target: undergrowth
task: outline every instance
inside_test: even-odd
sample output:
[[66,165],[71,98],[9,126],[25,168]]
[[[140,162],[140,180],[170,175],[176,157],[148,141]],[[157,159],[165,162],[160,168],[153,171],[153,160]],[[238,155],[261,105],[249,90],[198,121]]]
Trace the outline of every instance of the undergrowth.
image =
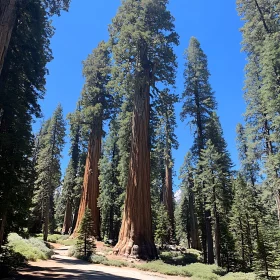
[[39,259],[41,259],[45,260],[49,258],[50,258],[53,253],[53,251],[47,247],[45,243],[35,238],[25,239],[15,233],[11,233],[8,237],[8,242],[7,246],[16,253],[18,253],[25,257],[26,260],[31,261],[35,261]]

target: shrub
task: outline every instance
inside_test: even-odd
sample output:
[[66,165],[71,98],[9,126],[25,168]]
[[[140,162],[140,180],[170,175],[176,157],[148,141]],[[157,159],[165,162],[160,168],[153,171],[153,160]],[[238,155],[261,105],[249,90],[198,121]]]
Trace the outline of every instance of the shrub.
[[92,256],[91,254],[90,261],[91,263],[98,264],[104,264],[102,263],[109,260],[105,257],[100,255],[93,254]]
[[15,252],[9,247],[2,247],[0,253],[0,273],[1,271],[0,277],[6,277],[10,274],[9,273],[24,265],[26,260],[24,256],[19,253]]
[[256,280],[257,278],[255,274],[253,273],[243,273],[239,272],[237,273],[230,273],[220,278],[220,280]]
[[13,251],[22,255],[28,260],[33,261],[35,261],[39,259],[48,259],[52,254],[52,250],[49,249],[44,243],[44,242],[34,238],[29,239],[24,239],[17,234],[13,233],[8,236],[8,245]]
[[165,251],[160,253],[160,259],[164,262],[168,264],[177,265],[185,265],[198,262],[199,260],[199,256],[196,254],[191,253],[187,252],[186,253],[182,253],[178,251]]
[[104,265],[110,266],[121,267],[125,267],[129,266],[129,263],[125,261],[117,260],[107,260],[106,257],[104,261],[102,261],[103,266]]

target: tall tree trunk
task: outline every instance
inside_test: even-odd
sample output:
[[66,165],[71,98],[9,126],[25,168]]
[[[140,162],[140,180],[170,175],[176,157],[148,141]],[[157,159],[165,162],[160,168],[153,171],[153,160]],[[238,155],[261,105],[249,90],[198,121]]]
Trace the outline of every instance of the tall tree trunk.
[[213,241],[212,230],[211,219],[211,215],[210,210],[206,210],[205,213],[206,232],[207,250],[207,263],[209,264],[213,264],[214,262],[214,258]]
[[62,230],[62,234],[66,234],[70,233],[69,231],[72,225],[72,207],[70,199],[67,199],[66,208],[64,218],[63,226]]
[[0,76],[2,70],[5,58],[9,45],[11,36],[15,22],[16,18],[16,0],[0,0]]
[[215,226],[214,230],[215,234],[214,236],[215,240],[215,258],[216,264],[217,266],[221,266],[221,262],[220,247],[220,243],[221,239],[220,234],[220,226],[219,213],[218,213],[216,208],[216,204],[215,203],[215,208],[214,213],[215,211]]
[[86,162],[82,194],[79,209],[76,225],[75,226],[74,235],[76,235],[78,231],[86,209],[88,207],[91,211],[93,222],[93,234],[96,239],[100,239],[100,213],[99,208],[97,203],[99,195],[99,162],[101,155],[102,124],[101,118],[97,120],[91,131]]
[[7,215],[7,211],[5,211],[2,215],[0,222],[0,249],[3,243],[5,228]]
[[149,140],[149,121],[150,105],[149,96],[150,92],[149,79],[149,68],[144,70],[136,79],[136,86],[134,96],[134,105],[132,121],[132,137],[129,168],[128,181],[126,192],[125,204],[122,225],[120,230],[118,242],[114,249],[114,253],[134,257],[139,257],[143,259],[153,259],[157,257],[157,253],[152,234],[151,208],[150,185],[150,163]]
[[46,190],[44,201],[45,199],[44,212],[44,216],[43,233],[43,240],[46,241],[47,241],[48,234],[49,230],[49,226],[50,202],[50,185],[48,190]]
[[189,205],[190,221],[190,225],[191,229],[190,230],[191,244],[191,248],[199,250],[201,250],[201,245],[199,240],[198,227],[197,217],[195,211],[195,204],[193,190],[192,192],[193,187],[193,183],[192,179],[189,179],[190,188],[189,193]]
[[171,241],[175,236],[174,214],[173,207],[173,199],[172,180],[172,169],[170,166],[170,161],[166,159],[165,162],[165,191],[163,195],[163,201],[168,213],[168,215],[171,227],[171,231],[169,235],[169,241]]

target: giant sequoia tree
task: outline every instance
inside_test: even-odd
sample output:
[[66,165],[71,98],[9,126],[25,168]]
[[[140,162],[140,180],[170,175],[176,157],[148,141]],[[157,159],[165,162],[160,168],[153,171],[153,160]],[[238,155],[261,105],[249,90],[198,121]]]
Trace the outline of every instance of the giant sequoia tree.
[[132,134],[130,158],[128,179],[123,219],[118,242],[115,248],[116,253],[130,256],[134,255],[144,258],[153,258],[157,255],[152,235],[150,188],[150,164],[149,141],[150,99],[150,87],[156,88],[156,83],[161,82],[169,84],[174,84],[175,67],[176,67],[175,58],[172,47],[174,44],[178,44],[178,35],[174,32],[173,18],[166,8],[168,0],[144,0],[138,1],[128,0],[124,1],[110,27],[110,38],[113,55],[116,65],[114,71],[117,77],[116,81],[129,80],[133,89],[132,93],[133,105],[132,128]]
[[87,207],[91,210],[92,216],[94,222],[93,227],[93,234],[96,238],[100,238],[100,215],[98,206],[99,186],[99,169],[98,165],[101,157],[101,142],[103,134],[103,121],[109,118],[110,116],[112,98],[107,87],[110,77],[110,60],[109,51],[106,44],[102,41],[84,63],[84,68],[83,73],[86,80],[82,94],[81,103],[82,108],[80,114],[80,120],[89,134],[88,151],[85,169],[82,193],[77,220],[74,233],[76,234],[80,226],[81,221]]

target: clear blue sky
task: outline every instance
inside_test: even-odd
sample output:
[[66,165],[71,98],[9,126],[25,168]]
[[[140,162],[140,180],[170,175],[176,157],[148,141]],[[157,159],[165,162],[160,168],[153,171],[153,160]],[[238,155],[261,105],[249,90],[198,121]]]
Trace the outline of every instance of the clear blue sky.
[[[175,19],[176,30],[180,36],[180,45],[175,48],[179,65],[177,77],[177,92],[181,94],[183,90],[183,75],[184,61],[183,57],[184,49],[187,48],[190,37],[194,36],[199,40],[204,51],[208,55],[209,68],[211,75],[210,81],[218,103],[218,111],[228,146],[233,161],[238,167],[238,158],[235,140],[236,136],[235,131],[236,124],[242,121],[242,115],[245,110],[242,90],[244,77],[245,55],[240,52],[241,35],[239,29],[242,24],[237,14],[235,6],[235,0],[170,0],[169,8]],[[58,103],[62,104],[65,115],[74,110],[83,85],[82,68],[82,62],[101,40],[108,40],[108,25],[116,13],[121,1],[117,0],[72,0],[69,13],[63,13],[61,17],[52,19],[56,30],[55,34],[51,41],[54,59],[48,66],[50,74],[47,78],[47,92],[45,98],[41,103],[44,117],[49,118]],[[175,171],[177,175],[186,153],[192,144],[192,135],[189,127],[178,119],[182,104],[177,104],[176,109],[178,127],[176,132],[180,146],[178,150],[173,152],[175,160]],[[65,146],[62,162],[63,173],[67,165],[69,144]],[[175,185],[178,185],[178,179],[174,178]],[[33,127],[38,131],[38,123]]]

